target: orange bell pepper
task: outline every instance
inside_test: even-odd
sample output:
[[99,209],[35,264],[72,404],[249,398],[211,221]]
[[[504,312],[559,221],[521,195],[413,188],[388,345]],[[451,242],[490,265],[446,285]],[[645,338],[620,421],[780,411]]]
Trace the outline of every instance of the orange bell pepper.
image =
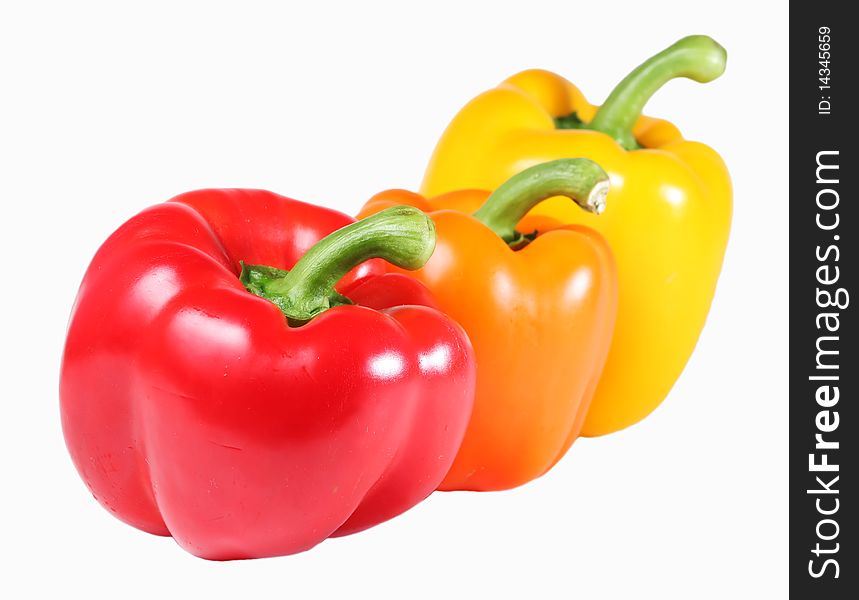
[[428,212],[436,227],[438,245],[424,268],[403,273],[416,278],[431,290],[441,309],[463,326],[472,341],[478,365],[475,406],[463,443],[440,489],[497,490],[518,486],[543,474],[555,464],[577,438],[608,353],[616,314],[617,284],[613,255],[603,238],[593,230],[579,225],[556,225],[532,234],[515,232],[515,227],[529,210],[547,197],[566,196],[590,212],[602,212],[608,187],[608,175],[595,163],[586,159],[561,159],[533,167],[515,176],[492,193],[474,190],[454,192],[430,200],[409,191],[392,190],[375,195],[358,215],[364,217],[394,205],[411,205]]

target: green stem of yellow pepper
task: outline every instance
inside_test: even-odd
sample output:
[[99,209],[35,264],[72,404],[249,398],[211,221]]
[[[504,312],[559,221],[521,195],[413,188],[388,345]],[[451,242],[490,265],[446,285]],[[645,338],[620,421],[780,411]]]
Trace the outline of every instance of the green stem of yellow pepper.
[[725,49],[709,36],[696,35],[683,38],[641,64],[617,85],[586,128],[602,132],[612,137],[625,148],[631,150],[639,147],[632,133],[632,129],[652,95],[666,83],[674,78],[685,77],[701,83],[709,82],[719,77],[725,70],[727,55]]
[[585,158],[565,158],[539,164],[526,169],[510,178],[494,191],[473,216],[495,232],[515,250],[531,240],[515,230],[516,225],[532,208],[547,198],[561,195],[570,198],[586,211],[598,214],[605,208],[605,199],[609,189],[609,177],[597,163]]

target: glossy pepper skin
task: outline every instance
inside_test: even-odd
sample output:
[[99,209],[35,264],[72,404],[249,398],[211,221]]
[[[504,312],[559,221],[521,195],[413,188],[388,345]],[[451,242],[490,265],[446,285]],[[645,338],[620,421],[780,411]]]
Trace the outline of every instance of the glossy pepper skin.
[[[385,215],[344,241],[342,234],[363,225],[340,213],[259,190],[205,190],[185,194],[144,211],[124,224],[100,247],[85,276],[71,316],[62,367],[60,392],[63,430],[74,463],[95,498],[121,520],[150,533],[173,536],[184,549],[200,557],[221,560],[284,555],[306,550],[330,536],[355,532],[397,515],[429,495],[449,469],[470,414],[475,376],[472,349],[462,329],[435,309],[423,305],[434,303],[425,289],[403,275],[386,274],[380,256],[409,268],[422,264],[433,248],[432,224],[418,211]],[[316,251],[332,238],[340,241],[335,250]],[[335,281],[354,305],[330,287]],[[398,251],[385,245],[394,237]]]
[[545,473],[562,456],[578,436],[609,347],[616,310],[616,274],[611,252],[600,235],[585,227],[556,225],[542,230],[532,242],[512,229],[528,208],[544,198],[562,193],[589,210],[600,211],[607,186],[606,174],[590,161],[568,160],[535,167],[510,180],[490,197],[485,191],[453,192],[430,200],[403,190],[386,191],[372,198],[360,213],[362,217],[394,205],[413,205],[427,212],[436,224],[437,248],[425,266],[408,274],[428,287],[443,311],[463,326],[474,346],[478,368],[474,411],[458,455],[440,490],[501,490],[521,485]]
[[[708,37],[691,35],[644,63],[618,86],[601,108],[591,105],[574,85],[558,75],[540,70],[523,71],[468,103],[447,127],[434,152],[421,191],[432,196],[464,188],[492,189],[530,165],[563,157],[590,157],[610,174],[612,189],[605,213],[597,217],[579,210],[561,197],[537,205],[521,224],[522,230],[574,223],[590,226],[605,237],[615,254],[619,280],[618,316],[610,354],[583,428],[583,435],[594,436],[620,430],[643,419],[663,401],[690,357],[709,311],[727,243],[732,211],[731,179],[721,158],[705,144],[684,140],[676,127],[666,121],[639,116],[646,101],[665,81],[682,76],[706,83],[724,72],[725,50]],[[448,207],[442,199],[436,207]]]

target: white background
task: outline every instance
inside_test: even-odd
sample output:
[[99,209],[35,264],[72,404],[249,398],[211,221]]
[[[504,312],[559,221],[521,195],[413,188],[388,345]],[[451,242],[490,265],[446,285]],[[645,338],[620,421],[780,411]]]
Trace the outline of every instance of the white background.
[[[135,10],[115,3],[3,2],[0,11],[0,250],[3,267],[0,319],[2,508],[0,597],[32,597],[50,592],[85,598],[138,597],[244,598],[293,597],[783,598],[787,587],[787,5],[779,2],[438,2],[415,5],[406,2],[300,3],[141,2]],[[57,379],[66,322],[82,273],[97,247],[120,223],[146,206],[199,187],[261,187],[354,213],[371,194],[389,187],[417,187],[430,151],[446,123],[467,100],[521,69],[540,66],[566,75],[597,103],[633,65],[690,32],[711,34],[730,51],[726,76],[706,87],[686,81],[671,82],[648,106],[648,113],[674,120],[688,137],[707,142],[723,154],[734,177],[736,206],[731,240],[713,309],[695,354],[667,401],[648,420],[616,436],[580,441],[550,474],[510,493],[439,493],[404,516],[360,535],[329,541],[301,556],[215,564],[189,556],[171,540],[144,534],[115,520],[89,496],[66,454],[59,422]]]

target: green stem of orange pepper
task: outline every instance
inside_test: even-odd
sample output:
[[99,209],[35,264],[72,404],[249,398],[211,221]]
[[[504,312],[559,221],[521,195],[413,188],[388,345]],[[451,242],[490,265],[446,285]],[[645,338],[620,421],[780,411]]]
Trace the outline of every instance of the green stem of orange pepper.
[[514,229],[520,220],[535,206],[547,198],[561,195],[570,198],[586,211],[598,214],[603,211],[609,187],[609,177],[597,163],[585,158],[565,158],[539,164],[526,169],[509,179],[494,191],[473,216],[495,232],[513,248],[517,248],[530,240]]

